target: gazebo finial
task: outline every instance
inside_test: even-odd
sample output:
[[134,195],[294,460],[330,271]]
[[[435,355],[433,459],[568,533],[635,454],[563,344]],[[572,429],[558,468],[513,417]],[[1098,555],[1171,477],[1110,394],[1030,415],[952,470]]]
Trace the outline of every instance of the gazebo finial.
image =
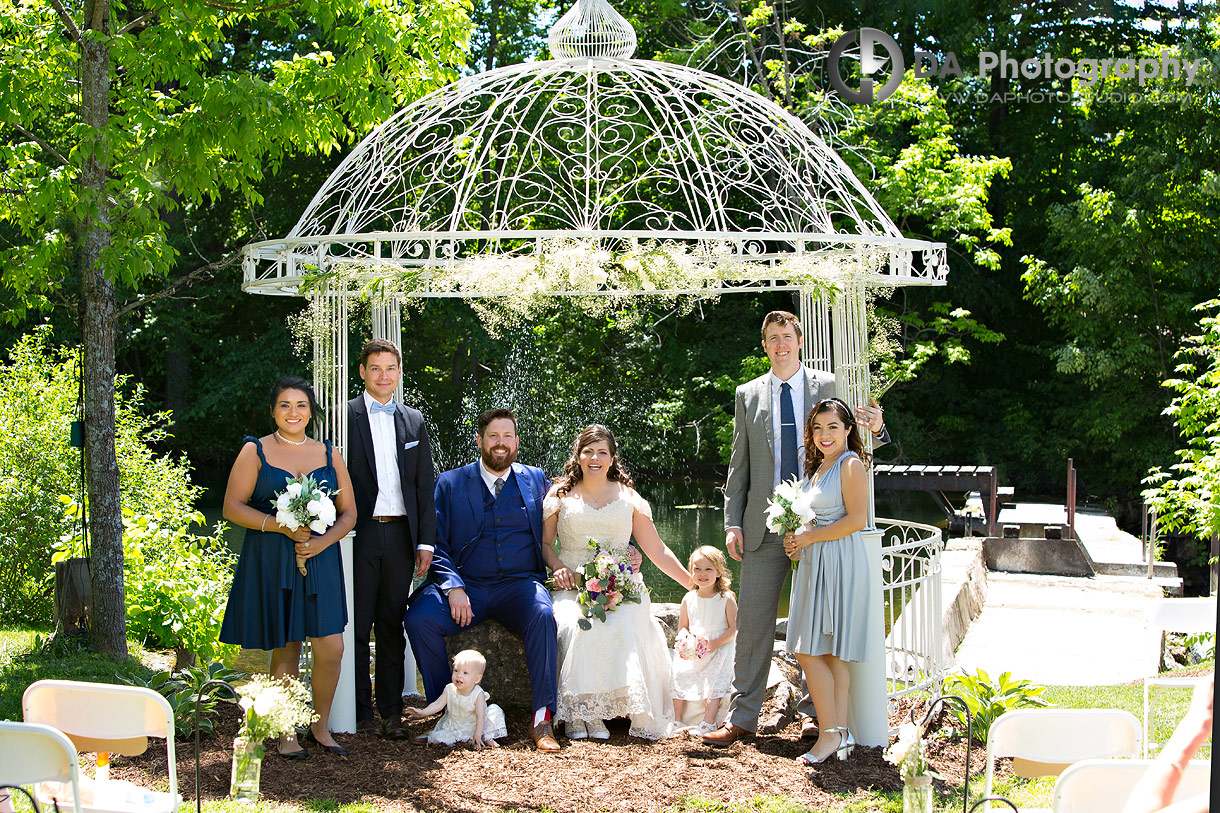
[[555,59],[598,58],[629,59],[634,54],[637,42],[636,33],[630,23],[604,0],[576,0],[575,4],[548,31],[548,44]]

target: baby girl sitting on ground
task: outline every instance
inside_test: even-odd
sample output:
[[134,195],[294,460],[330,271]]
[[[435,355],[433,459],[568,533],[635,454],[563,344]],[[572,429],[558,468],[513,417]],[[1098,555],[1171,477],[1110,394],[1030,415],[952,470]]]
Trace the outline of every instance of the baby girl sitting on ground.
[[472,742],[477,751],[484,746],[499,747],[495,738],[507,736],[504,714],[498,705],[488,703],[489,695],[478,686],[483,677],[486,665],[485,657],[476,650],[463,650],[454,657],[451,681],[438,699],[424,708],[409,707],[404,711],[412,718],[426,717],[444,710],[444,714],[426,737],[429,744],[455,745],[460,742]]

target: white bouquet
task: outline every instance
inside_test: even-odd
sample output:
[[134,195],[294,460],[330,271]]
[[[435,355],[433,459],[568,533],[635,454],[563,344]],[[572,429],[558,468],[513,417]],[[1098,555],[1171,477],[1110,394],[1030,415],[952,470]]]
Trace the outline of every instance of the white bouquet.
[[930,776],[943,780],[941,775],[930,769],[926,759],[922,728],[911,722],[906,722],[899,727],[897,740],[883,753],[884,760],[897,767],[905,780],[922,776]]
[[[323,534],[336,520],[336,509],[330,494],[318,485],[310,474],[288,480],[284,491],[276,496],[276,522],[294,531],[303,526],[308,526],[313,533]],[[297,557],[297,567],[303,576],[306,572],[304,557]]]
[[[766,527],[774,533],[782,535],[787,532],[796,532],[816,517],[812,505],[813,495],[811,491],[801,489],[799,481],[794,478],[778,484],[768,503],[766,511]],[[797,561],[793,560],[792,568],[797,568]]]
[[297,726],[307,725],[318,720],[318,716],[310,706],[310,693],[299,681],[287,676],[277,679],[264,675],[256,675],[247,683],[239,688],[240,702],[244,715],[238,735],[260,746],[264,740],[294,731]]

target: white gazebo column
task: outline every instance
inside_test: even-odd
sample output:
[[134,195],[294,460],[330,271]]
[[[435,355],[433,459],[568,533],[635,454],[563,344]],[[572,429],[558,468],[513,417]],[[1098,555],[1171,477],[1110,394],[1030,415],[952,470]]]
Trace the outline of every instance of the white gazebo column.
[[[372,321],[373,337],[389,340],[402,350],[402,342],[401,319],[399,301],[395,296],[374,301],[372,308]],[[404,678],[403,695],[418,693],[417,665],[409,641],[404,653]],[[402,404],[404,390],[401,376],[394,396]]]
[[[325,413],[322,436],[331,440],[336,453],[345,454],[347,437],[348,333],[348,296],[345,290],[336,291],[328,289],[313,294],[314,374],[315,394]],[[354,600],[352,558],[353,534],[349,533],[340,542],[348,622],[343,632],[344,649],[338,683],[332,706],[329,725],[332,732],[355,733],[356,719],[354,668],[354,639],[352,621],[354,617]],[[323,326],[328,326],[329,330],[324,332]]]
[[[876,529],[872,469],[868,471],[868,523],[862,534],[865,541],[869,570],[868,618],[866,627],[869,644],[865,661],[849,664],[851,679],[851,707],[849,715],[849,728],[862,746],[884,746],[888,744],[888,708],[886,687],[883,578],[881,554],[882,533]],[[833,359],[838,395],[852,407],[869,402],[868,333],[865,283],[860,276],[846,280],[831,310]],[[866,450],[873,448],[871,434],[865,431],[863,440]]]
[[831,352],[831,337],[830,306],[825,293],[816,296],[801,290],[799,298],[799,317],[804,331],[802,352],[805,364],[813,369],[828,373],[834,373]]

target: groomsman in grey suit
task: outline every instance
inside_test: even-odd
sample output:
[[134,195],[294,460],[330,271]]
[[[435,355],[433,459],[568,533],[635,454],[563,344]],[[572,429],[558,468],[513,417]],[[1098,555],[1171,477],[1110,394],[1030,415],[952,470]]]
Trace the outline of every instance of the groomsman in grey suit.
[[[772,366],[768,373],[736,388],[733,442],[725,492],[726,549],[731,557],[741,562],[739,610],[734,685],[729,718],[720,728],[703,736],[704,743],[724,747],[756,731],[772,657],[776,617],[782,588],[791,571],[791,562],[785,553],[781,537],[765,529],[765,508],[778,482],[803,475],[804,427],[809,412],[818,401],[835,395],[835,378],[831,374],[806,368],[800,361],[802,329],[795,314],[776,310],[766,315],[762,328],[762,344]],[[874,434],[874,443],[887,441],[881,409],[874,400],[870,405],[856,407],[857,422]]]

